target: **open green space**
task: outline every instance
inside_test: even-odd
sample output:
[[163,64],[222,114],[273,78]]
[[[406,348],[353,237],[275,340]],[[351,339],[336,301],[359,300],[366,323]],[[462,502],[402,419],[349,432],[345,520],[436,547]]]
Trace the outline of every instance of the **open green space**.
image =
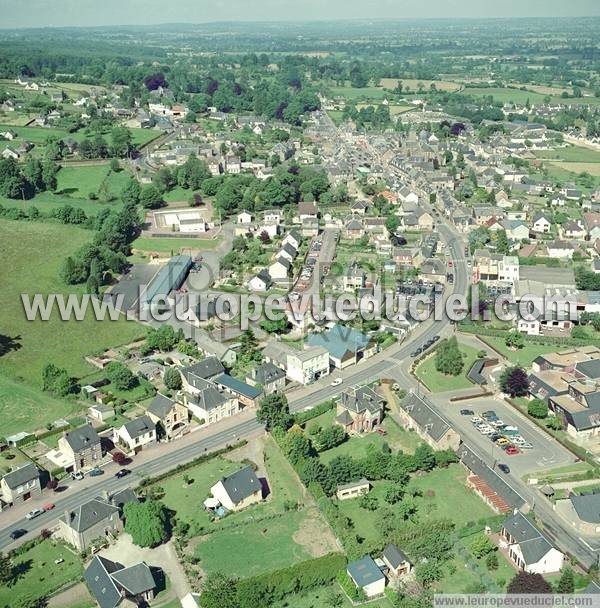
[[382,100],[390,96],[390,92],[378,87],[369,86],[371,87],[356,88],[349,86],[345,86],[343,87],[332,87],[331,92],[334,97],[342,97],[353,102],[362,99]]
[[[16,605],[21,598],[29,597],[37,599],[41,599],[70,582],[76,581],[82,577],[83,571],[83,565],[79,556],[74,553],[63,544],[56,544],[46,539],[13,559],[13,565],[19,573],[13,585],[9,586],[0,585],[0,607],[9,608]],[[54,560],[62,560],[61,564],[56,564]]]
[[221,241],[219,237],[212,239],[165,237],[141,237],[132,242],[132,248],[138,250],[142,251],[164,253],[177,252],[183,248],[195,250],[213,250],[217,248]]
[[[285,599],[273,604],[273,608],[322,608],[329,605],[327,602],[328,598],[333,594],[342,598],[341,603],[337,604],[338,608],[352,608],[353,605],[341,589],[338,583],[332,583],[331,585],[320,587],[301,594],[289,594]],[[392,608],[392,605],[387,598],[379,598],[367,604],[368,608]]]
[[506,346],[504,339],[500,337],[480,336],[482,340],[493,348],[512,363],[520,365],[524,367],[530,367],[534,359],[540,355],[553,352],[560,350],[564,350],[564,347],[556,344],[548,344],[526,343],[524,347],[516,350],[513,350]]
[[[320,454],[321,460],[326,464],[336,457],[342,455],[350,455],[357,458],[367,455],[368,447],[372,445],[381,448],[385,442],[394,450],[401,450],[407,453],[413,453],[416,447],[422,442],[416,433],[404,430],[388,415],[383,421],[381,426],[386,432],[385,437],[375,432],[367,433],[361,436],[353,436],[343,443]],[[335,409],[307,423],[308,429],[315,421],[323,427],[332,426],[335,415]]]
[[[146,334],[144,327],[120,317],[117,321],[108,320],[98,321],[93,317],[93,310],[88,310],[83,320],[61,321],[57,310],[53,310],[48,321],[41,320],[27,321],[20,294],[26,294],[31,298],[36,294],[82,295],[85,291],[83,286],[71,287],[63,284],[59,276],[59,270],[65,257],[93,238],[91,232],[74,226],[49,223],[0,220],[0,257],[4,260],[10,260],[11,271],[3,276],[0,304],[3,312],[2,333],[14,341],[15,348],[0,359],[0,372],[14,379],[22,379],[35,387],[40,387],[42,369],[48,362],[63,367],[73,376],[80,377],[90,373],[95,369],[85,361],[85,356],[119,345],[127,343]],[[38,427],[54,418],[40,408]]]
[[479,350],[472,347],[459,343],[459,348],[463,356],[464,364],[462,373],[456,376],[447,375],[437,371],[435,362],[436,358],[435,352],[430,355],[417,366],[415,372],[418,379],[432,392],[443,392],[453,390],[458,390],[473,387],[473,383],[468,380],[466,376],[475,361],[476,361]]
[[[482,97],[492,96],[497,101],[504,103],[514,103],[520,105],[526,104],[528,100],[532,104],[540,104],[545,103],[546,95],[530,90],[524,90],[515,88],[503,87],[467,87],[462,92],[467,95]],[[553,103],[558,103],[582,105],[598,105],[600,99],[592,97],[568,98],[564,99],[559,95],[551,95],[549,100]]]
[[98,200],[90,200],[86,198],[80,198],[48,192],[43,192],[38,194],[34,197],[25,201],[17,199],[10,199],[0,196],[0,204],[5,207],[18,208],[26,210],[33,206],[37,207],[40,212],[47,213],[64,206],[69,205],[83,209],[87,215],[94,215],[101,209],[107,206],[115,207],[121,205],[121,200],[117,200],[109,202]]
[[594,150],[581,146],[569,146],[560,148],[552,150],[546,150],[534,151],[536,158],[563,161],[578,163],[600,163],[600,151]]
[[57,174],[57,193],[71,197],[83,198],[88,199],[91,193],[97,195],[100,200],[109,200],[118,198],[123,187],[128,183],[131,174],[127,170],[111,171],[108,163],[77,166],[63,166]]

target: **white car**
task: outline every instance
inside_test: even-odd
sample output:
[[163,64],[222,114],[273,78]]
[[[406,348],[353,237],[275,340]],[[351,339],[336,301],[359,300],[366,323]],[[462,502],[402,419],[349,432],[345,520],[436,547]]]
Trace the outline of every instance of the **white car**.
[[342,378],[336,378],[331,382],[331,386],[337,386],[341,384],[342,384],[343,380]]
[[35,518],[44,513],[44,509],[37,508],[32,510],[25,515],[26,519],[31,520]]

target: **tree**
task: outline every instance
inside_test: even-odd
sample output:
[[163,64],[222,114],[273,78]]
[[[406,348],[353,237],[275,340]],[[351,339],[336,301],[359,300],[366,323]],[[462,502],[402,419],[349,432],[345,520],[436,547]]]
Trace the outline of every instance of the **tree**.
[[404,494],[404,489],[400,485],[389,482],[385,489],[384,496],[385,501],[392,505],[398,503],[403,498]]
[[544,400],[535,398],[528,403],[528,414],[535,418],[543,419],[547,417],[549,409],[547,404]]
[[302,460],[310,457],[313,451],[311,443],[300,426],[294,424],[288,431],[283,440],[283,449],[290,462],[294,465]]
[[508,394],[512,397],[526,395],[529,387],[529,383],[527,374],[523,368],[519,366],[512,366],[504,369],[500,377],[500,384],[502,391]]
[[112,361],[106,366],[105,370],[107,378],[108,378],[117,390],[129,390],[138,384],[138,380],[127,366],[117,361]]
[[376,496],[370,493],[366,493],[361,496],[358,503],[360,508],[370,511],[376,511],[379,505],[379,502]]
[[67,371],[52,364],[47,364],[42,371],[42,390],[53,393],[59,396],[65,396],[74,391],[75,383],[70,377]]
[[236,585],[237,581],[221,572],[218,572],[208,575],[203,583],[202,594],[202,608],[238,608],[237,590]]
[[388,231],[391,235],[395,234],[400,224],[399,218],[395,215],[389,215],[385,222],[385,226]]
[[256,416],[258,421],[263,424],[268,431],[276,428],[280,428],[286,430],[291,426],[292,418],[289,411],[289,404],[285,395],[277,393],[273,393],[266,396],[260,401]]
[[512,349],[518,349],[523,348],[525,344],[525,340],[523,334],[517,330],[510,330],[506,335],[505,342],[506,346]]
[[470,548],[471,552],[476,558],[480,559],[486,556],[496,550],[496,547],[489,537],[483,533],[479,533],[471,543]]
[[127,204],[136,205],[140,203],[140,198],[142,189],[139,183],[136,179],[132,178],[131,177],[121,191],[120,195],[124,203]]
[[427,443],[420,443],[415,450],[414,457],[415,466],[422,471],[430,471],[436,466],[436,458],[433,450]]
[[160,192],[156,186],[152,184],[147,184],[141,191],[139,198],[139,202],[144,208],[153,209],[160,208],[163,204],[163,198]]
[[13,569],[10,557],[4,553],[0,553],[0,584],[7,586],[12,581],[13,575]]
[[499,562],[498,557],[496,552],[492,552],[487,555],[486,560],[486,567],[489,571],[493,571],[497,570],[499,566]]
[[280,334],[285,333],[289,326],[289,321],[284,316],[283,318],[276,320],[265,319],[261,321],[260,325],[263,330],[268,333],[273,334]]
[[556,587],[556,592],[560,594],[573,594],[575,591],[575,583],[574,574],[572,568],[567,565],[563,570],[560,578]]
[[131,132],[126,127],[119,126],[112,128],[111,135],[111,152],[114,156],[122,158],[126,157],[133,149],[133,141]]
[[166,387],[171,390],[179,390],[182,385],[182,381],[180,373],[176,368],[170,367],[164,372],[163,380]]
[[164,505],[156,500],[148,499],[142,503],[129,503],[124,506],[125,524],[124,530],[131,535],[133,543],[141,547],[154,547],[167,540],[170,529],[169,515]]
[[347,438],[345,430],[337,424],[321,430],[314,438],[317,450],[322,451],[332,448],[344,442]]
[[505,230],[500,230],[496,235],[496,250],[498,254],[504,255],[508,255],[510,251],[510,248],[506,232]]
[[539,574],[534,574],[521,571],[513,577],[507,588],[507,593],[512,594],[543,594],[552,593],[551,585]]
[[452,338],[441,341],[436,351],[435,360],[436,370],[447,375],[457,376],[462,372],[464,365],[463,357],[458,345],[456,338],[452,336]]

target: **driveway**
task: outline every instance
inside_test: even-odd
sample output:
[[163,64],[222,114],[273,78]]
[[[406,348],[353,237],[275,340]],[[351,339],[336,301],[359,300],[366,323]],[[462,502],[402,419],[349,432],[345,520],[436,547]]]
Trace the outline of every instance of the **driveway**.
[[181,598],[191,591],[190,585],[180,564],[173,544],[169,542],[152,549],[138,547],[132,543],[131,537],[123,532],[114,544],[100,552],[101,556],[120,563],[127,567],[143,561],[149,566],[158,566],[162,568],[171,584],[171,595]]

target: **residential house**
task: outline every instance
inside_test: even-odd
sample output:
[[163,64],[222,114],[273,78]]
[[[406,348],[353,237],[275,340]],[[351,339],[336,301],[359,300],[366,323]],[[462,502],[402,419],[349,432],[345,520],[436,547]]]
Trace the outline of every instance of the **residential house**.
[[503,523],[500,535],[501,546],[506,547],[509,557],[518,568],[529,573],[548,574],[559,572],[563,566],[565,555],[554,547],[544,534],[527,517],[518,511]]
[[249,212],[245,210],[242,210],[242,211],[238,213],[236,217],[238,225],[239,224],[245,225],[249,225],[252,223],[253,219],[253,215]]
[[193,393],[188,394],[184,393],[184,404],[194,417],[210,425],[223,419],[237,414],[240,410],[238,399],[232,395],[221,393],[213,383],[205,380],[198,380],[195,384]]
[[264,292],[268,290],[271,286],[273,282],[271,277],[269,273],[266,269],[262,269],[254,276],[247,282],[248,289],[254,292]]
[[423,255],[420,247],[395,247],[392,251],[392,258],[399,267],[406,267],[419,268],[424,260]]
[[88,468],[97,466],[100,462],[102,457],[102,447],[101,440],[96,431],[90,425],[86,425],[67,432],[58,441],[58,450],[64,458],[66,471],[78,471]]
[[342,369],[359,361],[359,360],[369,358],[377,352],[378,348],[377,344],[375,340],[355,329],[336,324],[332,328],[320,333],[313,333],[309,335],[306,341],[310,346],[323,346],[329,353],[330,364],[337,368]]
[[500,223],[504,229],[506,233],[507,239],[511,242],[519,242],[529,238],[529,229],[526,223],[520,220],[504,220]]
[[94,541],[111,535],[115,535],[124,529],[119,507],[112,504],[107,497],[102,498],[98,497],[85,502],[72,510],[66,510],[58,521],[59,525],[57,535],[66,542],[81,552],[86,551]]
[[116,608],[125,601],[128,606],[148,606],[149,602],[153,600],[158,585],[155,577],[158,573],[143,562],[127,567],[96,554],[84,572],[84,578],[91,594],[95,599],[100,608]]
[[578,222],[579,221],[571,220],[564,223],[560,228],[560,235],[562,239],[576,239],[580,240],[584,239],[586,235],[586,231],[583,225]]
[[571,243],[567,241],[554,240],[546,244],[548,258],[549,256],[550,258],[567,259],[572,259],[573,255],[575,251],[575,247]]
[[369,492],[371,488],[370,482],[367,479],[363,478],[357,481],[338,485],[336,491],[336,496],[338,500],[345,500],[359,497]]
[[587,233],[591,242],[595,242],[596,240],[600,238],[600,213],[594,212],[588,212],[583,214],[583,223]]
[[295,230],[290,230],[284,237],[281,244],[282,246],[289,243],[297,250],[299,249],[301,242],[301,237],[299,233]]
[[139,453],[144,447],[153,445],[157,442],[156,429],[156,425],[148,415],[143,415],[125,423],[113,431],[113,441],[115,445],[135,454]]
[[262,484],[256,475],[252,466],[248,465],[229,476],[221,479],[211,487],[210,491],[213,497],[218,500],[223,507],[229,511],[239,511],[253,504],[261,502],[262,498]]
[[328,350],[321,346],[317,346],[300,350],[295,349],[272,339],[263,350],[264,360],[278,366],[285,370],[287,379],[305,385],[310,384],[322,377],[328,375],[330,370],[329,355]]
[[362,237],[365,233],[364,225],[362,220],[356,217],[349,217],[344,226],[344,237],[351,239],[356,240]]
[[308,237],[310,238],[318,236],[319,232],[319,223],[318,219],[314,218],[306,218],[302,220],[302,224],[301,233],[303,237]]
[[363,591],[367,599],[375,598],[384,594],[386,582],[385,576],[371,556],[367,555],[360,559],[349,563],[346,572],[358,589]]
[[261,390],[238,379],[227,374],[222,374],[214,379],[214,383],[226,394],[230,394],[237,398],[240,404],[247,406],[256,406],[258,402],[258,399],[262,393]]
[[156,436],[157,440],[164,438],[171,440],[177,437],[181,436],[189,431],[188,410],[183,404],[173,400],[158,392],[146,410],[147,415],[156,427]]
[[183,389],[187,392],[192,394],[204,388],[205,384],[203,381],[211,380],[225,372],[225,368],[219,359],[215,356],[209,356],[204,359],[196,363],[181,370],[183,385]]
[[557,500],[555,504],[556,511],[571,523],[575,530],[585,536],[597,536],[600,532],[600,493],[596,491],[591,491],[580,494],[570,493],[568,497],[563,500]]
[[343,277],[343,287],[344,291],[353,293],[355,290],[364,288],[366,284],[366,273],[360,268],[356,262],[353,262],[349,267]]
[[291,261],[285,257],[279,255],[275,260],[268,268],[268,273],[270,277],[273,281],[284,280],[288,279],[292,265]]
[[552,217],[544,212],[543,211],[539,211],[534,214],[532,221],[532,231],[536,233],[549,233],[551,229],[552,223]]
[[382,554],[382,559],[388,569],[388,577],[393,578],[399,578],[407,575],[411,573],[413,569],[413,565],[404,553],[394,544],[390,542],[385,548]]
[[298,216],[301,222],[306,219],[318,219],[318,210],[316,204],[313,202],[302,201],[298,203]]
[[419,277],[423,280],[435,283],[446,284],[447,272],[446,261],[438,258],[431,258],[426,260],[422,263]]
[[426,401],[425,397],[420,396],[411,391],[400,404],[400,416],[405,427],[410,430],[415,430],[419,436],[435,450],[443,450],[448,449],[457,450],[460,443],[460,436],[436,410],[434,406]]
[[343,427],[347,433],[360,433],[373,431],[376,426],[380,425],[383,418],[385,400],[375,391],[369,387],[364,386],[357,388],[352,388],[344,390],[336,407],[336,423]]
[[0,481],[0,512],[2,509],[2,505],[16,505],[41,495],[42,491],[40,477],[40,472],[37,467],[33,462],[29,462],[20,466],[5,474]]
[[265,395],[285,390],[286,374],[284,370],[272,363],[266,362],[257,367],[252,369],[246,378],[246,382],[252,386],[260,386]]

